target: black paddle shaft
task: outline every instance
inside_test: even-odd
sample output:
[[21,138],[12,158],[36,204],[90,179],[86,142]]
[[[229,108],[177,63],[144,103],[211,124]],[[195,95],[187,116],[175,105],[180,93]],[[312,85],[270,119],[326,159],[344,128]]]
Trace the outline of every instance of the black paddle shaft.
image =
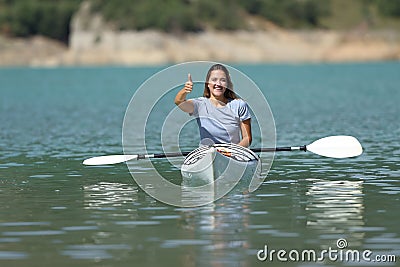
[[[252,151],[257,153],[260,152],[272,152],[291,151],[298,150],[307,151],[307,150],[306,146],[302,146],[298,147],[286,147],[266,148],[255,148],[251,149]],[[173,157],[186,156],[191,152],[179,152],[175,153],[161,153],[149,155],[138,155],[138,159],[151,158],[160,158]]]
[[288,151],[292,151],[296,150],[307,151],[307,149],[305,145],[304,146],[296,147],[285,147],[267,148],[258,148],[250,149],[254,152],[273,152]]
[[178,152],[176,153],[160,153],[147,155],[143,154],[139,154],[137,159],[154,158],[160,158],[173,157],[186,156],[191,152]]

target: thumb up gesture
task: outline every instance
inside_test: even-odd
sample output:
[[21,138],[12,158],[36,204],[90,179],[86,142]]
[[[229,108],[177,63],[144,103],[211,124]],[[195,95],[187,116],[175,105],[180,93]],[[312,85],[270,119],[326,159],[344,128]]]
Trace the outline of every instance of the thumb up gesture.
[[193,83],[192,78],[190,72],[188,75],[188,80],[185,84],[184,89],[186,93],[190,93],[192,91],[193,87]]

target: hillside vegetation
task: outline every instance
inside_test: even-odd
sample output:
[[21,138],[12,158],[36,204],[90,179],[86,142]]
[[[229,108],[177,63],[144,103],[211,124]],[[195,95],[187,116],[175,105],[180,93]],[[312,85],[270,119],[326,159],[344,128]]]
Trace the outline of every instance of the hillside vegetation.
[[[363,23],[373,29],[388,28],[399,28],[400,22],[400,1],[388,0],[278,0],[170,0],[161,1],[135,0],[120,0],[116,1],[104,0],[90,0],[93,13],[100,13],[117,30],[138,30],[155,29],[171,33],[198,32],[210,29],[227,30],[250,29],[246,18],[251,16],[263,19],[284,28],[297,29],[313,29],[317,28],[332,29],[345,29]],[[26,37],[34,35],[43,35],[67,43],[70,32],[70,22],[73,15],[78,9],[83,0],[0,0],[0,33],[7,36]]]

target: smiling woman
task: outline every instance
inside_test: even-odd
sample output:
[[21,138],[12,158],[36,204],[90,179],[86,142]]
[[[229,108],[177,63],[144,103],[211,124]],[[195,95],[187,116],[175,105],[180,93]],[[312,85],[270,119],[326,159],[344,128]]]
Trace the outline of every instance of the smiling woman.
[[193,87],[193,82],[190,73],[183,89],[179,91],[175,98],[175,104],[183,111],[188,113],[196,118],[199,128],[201,141],[200,143],[206,145],[218,143],[233,143],[247,147],[252,143],[251,122],[251,117],[249,108],[246,102],[237,97],[233,89],[233,84],[229,72],[226,67],[220,64],[215,64],[209,70],[206,77],[205,86],[203,97],[186,100],[186,95],[192,91]]

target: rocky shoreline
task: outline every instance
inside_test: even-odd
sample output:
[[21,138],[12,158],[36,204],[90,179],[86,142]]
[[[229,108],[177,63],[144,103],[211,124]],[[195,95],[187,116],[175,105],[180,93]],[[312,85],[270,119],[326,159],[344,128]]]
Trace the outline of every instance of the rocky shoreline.
[[248,32],[244,31],[233,32],[220,32],[212,31],[196,34],[188,34],[181,36],[175,36],[153,31],[135,32],[121,32],[103,31],[101,35],[91,32],[79,32],[74,34],[69,47],[60,43],[39,36],[27,39],[12,39],[0,36],[0,66],[42,66],[46,67],[59,66],[88,65],[155,65],[166,64],[197,60],[206,60],[235,63],[256,63],[279,62],[293,63],[316,62],[332,62],[400,60],[400,37],[394,32],[345,33],[328,31],[299,32],[279,30],[275,32],[265,31]]
[[90,13],[88,4],[83,4],[72,20],[69,46],[40,36],[25,39],[11,38],[0,36],[0,66],[40,66],[45,67],[87,65],[159,65],[199,60],[205,60],[229,63],[264,63],[273,62],[296,63],[321,62],[355,62],[393,60],[400,60],[400,32],[396,30],[389,30],[371,31],[364,25],[345,31],[314,30],[310,31],[296,31],[279,28],[265,21],[249,20],[249,25],[253,25],[253,29],[246,31],[224,32],[212,30],[199,33],[188,33],[177,35],[168,34],[152,30],[142,31],[115,31],[112,26],[104,22],[101,16]]

